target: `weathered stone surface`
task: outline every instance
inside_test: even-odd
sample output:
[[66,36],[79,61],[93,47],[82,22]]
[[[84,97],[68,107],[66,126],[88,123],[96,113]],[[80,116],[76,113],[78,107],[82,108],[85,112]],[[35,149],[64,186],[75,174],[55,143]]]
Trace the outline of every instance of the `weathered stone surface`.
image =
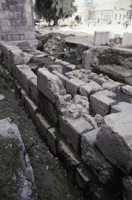
[[132,96],[132,86],[128,85],[126,85],[122,87],[122,91],[123,93],[128,95],[131,96]]
[[57,71],[53,71],[52,73],[59,77],[62,82],[64,87],[66,88],[66,81],[68,81],[68,78],[59,72]]
[[82,114],[88,114],[89,112],[89,103],[88,98],[83,96],[77,95],[75,95],[73,99],[73,102],[77,107],[81,115]]
[[120,87],[124,84],[114,81],[108,81],[104,83],[103,82],[102,86],[105,90],[106,89],[113,91],[117,89],[117,87],[118,89],[120,85]]
[[4,95],[0,94],[0,100],[2,100],[6,97]]
[[77,183],[81,189],[86,189],[87,186],[90,181],[91,181],[92,175],[86,168],[82,167],[77,167],[76,170],[75,178]]
[[83,86],[79,87],[79,90],[82,96],[89,96],[91,93],[96,92],[102,90],[102,87],[97,83],[93,81],[91,81],[91,82],[86,84]]
[[91,54],[89,50],[83,52],[82,61],[82,68],[85,69],[90,70]]
[[49,130],[48,128],[47,139],[47,143],[50,148],[52,153],[55,155],[56,155],[57,151],[57,140],[56,142],[57,136],[57,130],[54,128],[50,128]]
[[30,98],[26,95],[24,97],[24,103],[25,107],[29,113],[29,114],[34,121],[35,121],[35,116],[38,111],[38,108]]
[[129,33],[127,32],[123,34],[122,46],[127,48],[131,48],[132,46],[131,39],[132,41],[132,33]]
[[42,68],[38,70],[38,89],[53,103],[55,103],[56,99],[56,94],[58,94],[62,95],[66,94],[66,92],[61,81],[57,76],[50,73],[47,69],[43,68]]
[[124,102],[121,102],[117,104],[113,106],[112,105],[111,112],[111,113],[124,112],[126,112],[127,115],[127,112],[129,116],[130,115],[132,114],[132,104]]
[[132,177],[130,176],[126,177],[124,177],[122,181],[123,187],[123,200],[131,200],[132,198]]
[[49,71],[53,72],[51,71],[57,71],[61,73],[62,73],[62,66],[60,65],[49,65],[48,67]]
[[106,77],[99,77],[98,75],[93,77],[93,81],[97,82],[100,86],[101,85],[107,81],[105,78]]
[[[5,119],[0,120],[0,135],[2,138],[9,139],[7,138],[11,139],[12,138],[17,139],[18,143],[18,151],[16,155],[17,155],[16,162],[14,167],[16,168],[15,170],[15,174],[12,175],[16,177],[16,179],[18,194],[21,196],[18,198],[25,199],[31,198],[32,190],[32,184],[30,184],[34,182],[34,176],[32,167],[31,167],[29,158],[27,154],[24,157],[24,154],[25,148],[19,131],[17,125],[14,124],[10,118],[7,118]],[[17,165],[17,169],[16,167]],[[6,149],[5,150],[6,152]]]
[[25,90],[29,95],[29,80],[32,78],[36,78],[36,76],[31,70],[28,65],[16,65],[14,69],[14,77],[18,80],[20,84],[23,88],[24,90],[25,88]]
[[80,145],[80,138],[83,134],[84,133],[93,129],[93,127],[86,121],[84,120],[86,119],[80,118],[74,119],[61,116],[59,118],[60,130],[64,135],[67,141],[72,145],[76,152],[78,152]]
[[98,178],[102,183],[106,184],[106,183],[114,178],[114,170],[111,164],[105,159],[103,155],[101,155],[95,146],[95,143],[96,137],[100,129],[98,129],[100,128],[96,129],[87,133],[83,134],[81,143],[82,157],[83,160],[87,165],[93,172]]
[[29,94],[32,100],[38,105],[38,97],[39,99],[38,93],[37,80],[37,76],[35,76],[29,79]]
[[110,32],[108,31],[95,31],[94,34],[94,39],[93,44],[98,46],[101,45],[105,45],[107,42],[108,44]]
[[132,136],[131,132],[132,126],[132,121],[131,114],[126,112],[123,112],[119,113],[115,113],[104,117],[104,122],[97,136],[96,140],[96,144],[100,150],[107,160],[117,167],[119,168],[126,174],[130,172],[132,168]]
[[65,163],[66,161],[67,166],[72,167],[76,166],[80,164],[80,160],[76,153],[70,148],[65,141],[60,140],[58,146],[58,152],[64,161]]
[[79,86],[85,85],[85,82],[82,81],[77,78],[72,78],[74,79],[71,79],[67,81],[66,82],[66,89],[67,93],[69,93],[73,95],[73,97],[76,93],[77,94]]
[[110,112],[110,108],[112,104],[113,103],[117,102],[113,99],[109,97],[115,97],[115,94],[111,92],[107,91],[109,90],[105,90],[103,91],[97,92],[94,94],[90,96],[90,100],[92,109],[96,114],[101,114],[99,115],[104,116]]
[[47,133],[48,129],[52,127],[52,126],[49,122],[45,117],[38,113],[37,115],[36,113],[36,117],[35,121],[36,119],[36,124],[41,135],[43,137],[46,139],[47,139]]

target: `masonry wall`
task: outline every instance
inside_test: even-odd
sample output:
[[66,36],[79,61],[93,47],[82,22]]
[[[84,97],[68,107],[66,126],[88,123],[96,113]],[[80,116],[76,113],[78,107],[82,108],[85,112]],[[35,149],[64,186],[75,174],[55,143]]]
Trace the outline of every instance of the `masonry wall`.
[[0,41],[8,41],[27,40],[34,39],[35,37],[34,21],[33,16],[33,4],[32,0],[0,0]]

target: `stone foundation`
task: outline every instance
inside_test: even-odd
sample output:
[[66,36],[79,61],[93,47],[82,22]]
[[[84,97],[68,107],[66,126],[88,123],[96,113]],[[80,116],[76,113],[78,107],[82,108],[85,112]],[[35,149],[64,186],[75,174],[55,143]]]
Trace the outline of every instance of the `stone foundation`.
[[[78,185],[85,193],[90,200],[111,200],[130,199],[129,191],[132,191],[131,181],[132,177],[132,147],[131,138],[132,120],[131,121],[132,106],[130,103],[118,103],[114,92],[116,89],[121,90],[123,83],[115,82],[102,74],[98,75],[88,70],[72,70],[74,65],[70,68],[70,64],[57,59],[55,62],[60,63],[60,66],[52,65],[48,68],[43,67],[37,70],[37,74],[33,73],[32,69],[29,63],[30,59],[35,57],[35,54],[42,57],[44,54],[36,50],[29,53],[25,53],[17,47],[12,46],[1,43],[0,45],[0,49],[3,53],[6,67],[17,82],[16,87],[19,91],[21,99],[26,109],[36,124],[41,135],[49,146],[54,156],[57,156],[62,159],[66,166],[71,177],[75,180]],[[68,65],[71,71],[64,74],[61,73]],[[90,113],[93,106],[95,116],[91,116]],[[127,89],[127,95],[130,89],[130,95],[131,93],[131,87]]]

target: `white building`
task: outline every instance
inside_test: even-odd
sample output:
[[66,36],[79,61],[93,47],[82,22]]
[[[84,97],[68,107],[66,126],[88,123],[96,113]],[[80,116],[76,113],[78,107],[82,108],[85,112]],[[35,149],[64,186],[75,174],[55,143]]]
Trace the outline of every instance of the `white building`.
[[131,9],[132,1],[130,0],[113,0],[109,2],[101,5],[101,6],[96,7],[94,13],[94,17],[98,23],[103,22],[101,21],[111,22],[113,24],[122,24],[127,21],[128,21],[130,25],[131,21],[131,15],[132,17]]

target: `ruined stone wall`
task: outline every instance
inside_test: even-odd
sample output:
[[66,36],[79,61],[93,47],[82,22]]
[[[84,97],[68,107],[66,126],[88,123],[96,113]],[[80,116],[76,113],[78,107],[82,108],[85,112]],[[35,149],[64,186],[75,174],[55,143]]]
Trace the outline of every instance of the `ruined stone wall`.
[[33,5],[32,0],[0,0],[0,40],[5,41],[9,41],[26,40],[30,40],[35,38],[34,22],[33,15]]

